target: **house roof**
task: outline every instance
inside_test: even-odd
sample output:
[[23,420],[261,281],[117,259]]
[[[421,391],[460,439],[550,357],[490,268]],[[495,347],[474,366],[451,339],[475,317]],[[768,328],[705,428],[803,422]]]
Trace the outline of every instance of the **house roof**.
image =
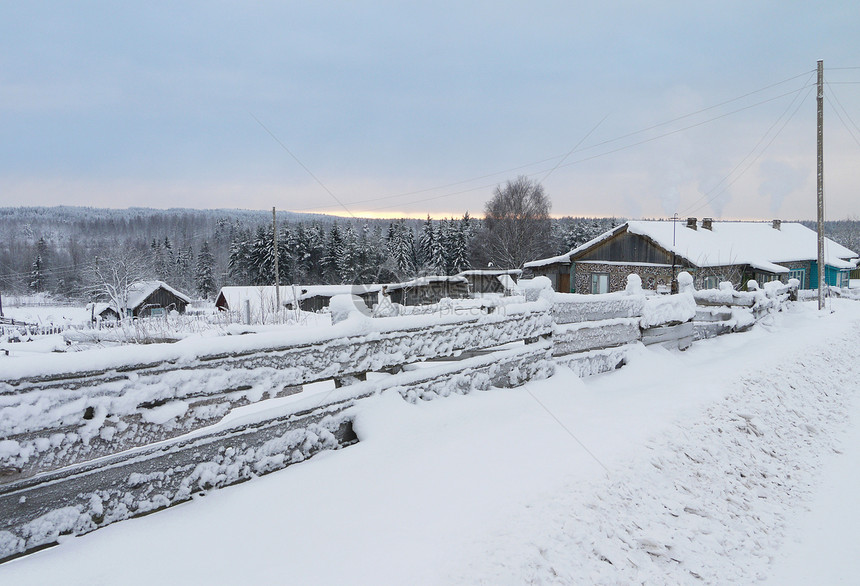
[[129,287],[128,308],[136,308],[141,304],[154,292],[161,287],[187,303],[191,303],[191,298],[166,284],[165,282],[156,280],[150,281],[141,281],[133,284]]
[[[745,264],[757,269],[774,273],[789,272],[780,262],[817,260],[817,233],[801,224],[783,222],[778,230],[769,222],[713,222],[710,230],[702,228],[699,221],[696,231],[686,227],[685,222],[657,221],[643,221],[628,221],[561,256],[526,263],[527,268],[558,262],[567,262],[624,231],[646,237],[665,250],[677,254],[696,266],[702,267]],[[825,264],[837,268],[854,268],[858,254],[825,237]]]
[[518,276],[522,274],[522,269],[471,269],[460,272],[457,276],[488,276],[511,275]]
[[[389,291],[406,288],[425,286],[432,283],[445,282],[468,284],[468,280],[462,276],[423,276],[406,282],[382,284],[326,285],[280,286],[279,296],[281,304],[293,303],[297,298],[299,301],[315,297],[331,297],[342,294],[353,294],[358,295],[377,292],[381,291],[384,287]],[[262,308],[268,311],[273,310],[276,306],[276,295],[274,286],[226,286],[221,288],[217,299],[216,304],[223,298],[229,309],[238,310],[246,298],[250,303],[252,311],[258,311]]]

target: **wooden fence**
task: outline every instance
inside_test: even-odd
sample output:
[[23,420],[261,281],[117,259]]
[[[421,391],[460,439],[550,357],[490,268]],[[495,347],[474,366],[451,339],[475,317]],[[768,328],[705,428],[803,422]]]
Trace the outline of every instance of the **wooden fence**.
[[[190,499],[193,494],[238,482],[300,462],[321,450],[344,448],[358,440],[351,427],[356,402],[389,389],[411,402],[494,387],[511,387],[552,375],[557,364],[566,365],[583,377],[623,366],[632,343],[658,343],[683,350],[696,338],[734,331],[740,322],[734,312],[773,311],[788,297],[782,293],[738,301],[742,309],[697,309],[692,296],[584,295],[546,293],[538,301],[504,306],[491,313],[443,317],[417,316],[376,319],[355,316],[324,331],[229,336],[190,344],[177,343],[111,349],[91,368],[71,355],[51,355],[33,371],[13,370],[0,381],[0,561],[55,543],[60,535],[84,533],[116,521],[147,513]],[[274,398],[265,411],[242,415],[240,408]],[[329,390],[310,395],[305,385],[334,379]],[[716,297],[699,295],[698,301],[704,306]]]

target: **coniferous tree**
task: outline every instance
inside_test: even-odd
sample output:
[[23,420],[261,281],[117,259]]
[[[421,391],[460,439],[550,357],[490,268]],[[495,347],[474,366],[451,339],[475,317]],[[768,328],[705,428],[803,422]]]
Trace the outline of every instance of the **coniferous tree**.
[[48,245],[42,236],[38,241],[36,247],[36,254],[31,267],[29,287],[32,291],[37,293],[45,291],[47,287],[46,263],[48,258],[49,252]]
[[451,263],[451,274],[456,274],[471,268],[471,264],[468,257],[469,242],[468,239],[468,221],[467,215],[453,227]]
[[322,260],[323,274],[326,283],[333,284],[340,282],[339,267],[339,260],[343,254],[343,240],[340,229],[336,221],[330,228],[325,250],[325,255]]
[[427,263],[428,269],[433,273],[439,275],[444,275],[446,271],[445,249],[441,225],[437,224],[432,227],[432,245],[430,251],[430,256]]
[[204,299],[208,299],[215,293],[215,281],[213,273],[214,259],[210,251],[208,241],[204,241],[197,259],[195,283],[198,294]]
[[41,255],[37,255],[32,265],[30,275],[29,288],[34,292],[38,293],[44,291],[44,277],[42,273],[43,269],[43,261]]
[[234,239],[231,244],[228,268],[232,282],[239,285],[252,285],[251,256],[251,243],[250,232],[246,230],[241,230],[235,234]]
[[422,225],[418,246],[420,262],[421,266],[426,267],[430,266],[435,244],[435,234],[433,224],[429,214]]
[[251,245],[251,280],[253,285],[273,285],[275,280],[274,277],[274,262],[273,235],[271,227],[267,228],[261,225],[257,229],[254,239]]

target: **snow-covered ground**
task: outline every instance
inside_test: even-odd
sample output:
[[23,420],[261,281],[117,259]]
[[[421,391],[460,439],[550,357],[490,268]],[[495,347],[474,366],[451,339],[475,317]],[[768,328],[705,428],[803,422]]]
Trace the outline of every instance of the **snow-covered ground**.
[[4,305],[4,316],[15,320],[38,325],[46,325],[85,324],[90,320],[91,316],[89,311],[83,307],[62,305],[36,305],[14,306]]
[[123,522],[1,566],[0,584],[333,583],[380,584],[656,584],[853,583],[860,572],[854,533],[860,505],[855,495],[860,465],[857,344],[860,340],[860,303],[836,299],[831,313],[819,314],[809,302],[766,320],[748,332],[697,342],[685,353],[640,346],[624,369],[580,381],[564,368],[550,379],[519,387],[408,405],[394,392],[363,401],[355,419],[360,443],[147,517]]

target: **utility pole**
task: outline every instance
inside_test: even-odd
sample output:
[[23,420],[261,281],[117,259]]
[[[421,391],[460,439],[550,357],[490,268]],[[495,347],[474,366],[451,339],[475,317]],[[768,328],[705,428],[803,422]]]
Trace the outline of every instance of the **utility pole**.
[[673,222],[673,240],[672,263],[672,280],[670,286],[670,292],[674,294],[678,293],[678,288],[676,276],[676,226],[678,218],[678,213],[676,212],[673,216],[672,220]]
[[824,189],[823,148],[823,60],[818,60],[817,65],[817,224],[818,238],[817,243],[818,251],[818,302],[819,310],[824,310],[825,274],[824,239]]
[[276,311],[279,316],[280,313],[280,295],[279,291],[280,285],[279,278],[278,253],[277,234],[276,213],[276,209],[274,206],[272,210],[273,220],[273,238],[274,260],[275,283]]

